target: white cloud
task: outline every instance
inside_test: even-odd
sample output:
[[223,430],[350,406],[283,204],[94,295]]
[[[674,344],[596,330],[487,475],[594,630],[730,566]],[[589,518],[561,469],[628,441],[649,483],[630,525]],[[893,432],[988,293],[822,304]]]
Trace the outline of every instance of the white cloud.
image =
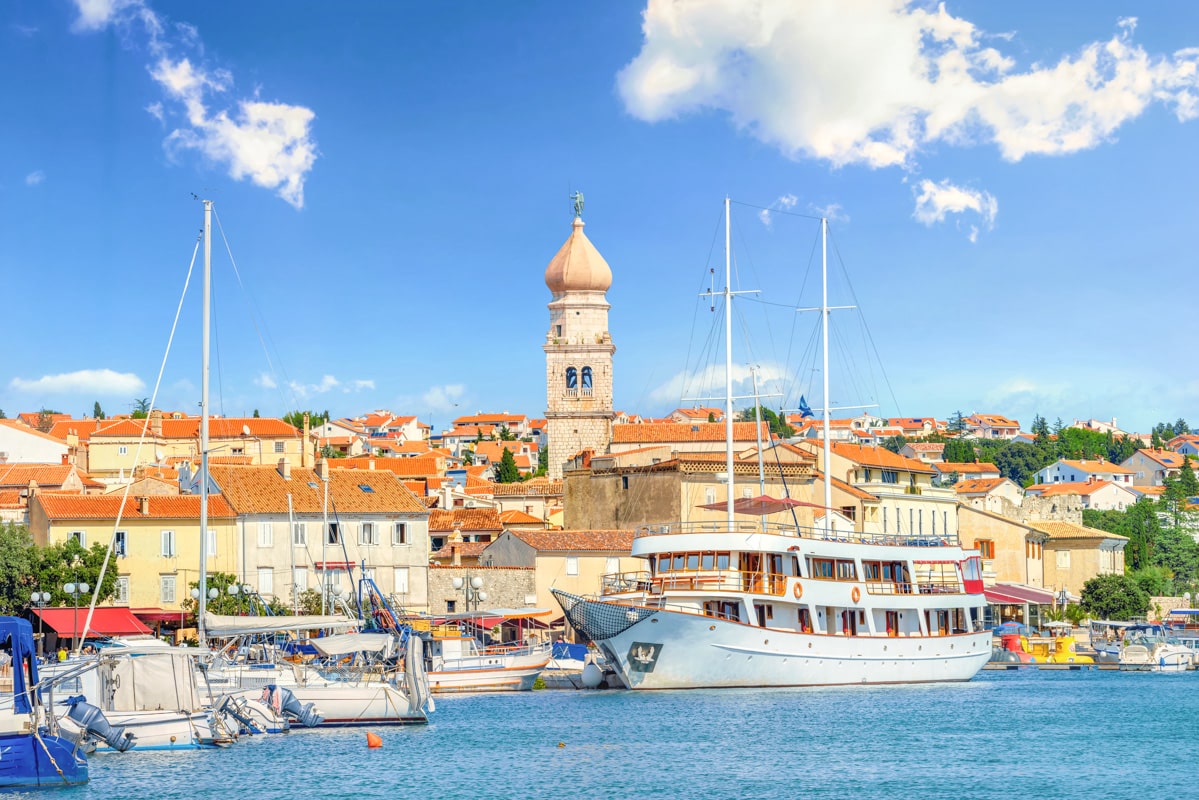
[[809,213],[826,219],[832,222],[848,222],[850,218],[839,203],[830,203],[823,206],[809,204],[808,209]]
[[295,381],[290,381],[288,385],[292,392],[302,399],[315,394],[324,394],[342,385],[341,382],[332,375],[325,374],[318,383],[305,384]]
[[[725,365],[721,363],[707,365],[699,369],[678,372],[649,392],[649,400],[655,404],[710,405],[722,405],[725,388]],[[785,378],[785,371],[775,364],[759,364],[757,368],[758,391],[765,406],[777,405],[782,397],[766,397],[779,392]],[[732,368],[734,396],[750,396],[753,391],[751,369],[749,365],[733,363]],[[752,400],[738,400],[737,405],[741,407],[752,407]]]
[[13,378],[10,383],[10,388],[21,392],[52,394],[89,394],[106,396],[119,395],[130,396],[145,389],[145,383],[134,373],[121,373],[106,369],[88,369],[54,375],[46,375],[36,379]]
[[352,380],[349,386],[345,388],[344,392],[348,393],[352,391],[373,390],[376,388],[375,380],[363,379]]
[[464,396],[465,388],[463,384],[448,384],[432,387],[422,395],[420,401],[424,409],[428,411],[446,411],[456,407]]
[[931,144],[994,143],[1006,160],[1017,161],[1030,154],[1057,155],[1088,149],[1110,139],[1116,130],[1155,102],[1171,108],[1180,121],[1199,115],[1199,49],[1181,50],[1169,56],[1151,55],[1132,41],[1133,21],[1121,19],[1111,40],[1088,43],[1052,62],[1018,69],[1015,61],[985,42],[1006,39],[1007,34],[989,34],[944,9],[900,0],[713,0],[697,3],[650,0],[643,15],[643,44],[640,53],[618,74],[618,88],[629,113],[652,123],[712,109],[727,113],[738,128],[796,158],[818,158],[834,165],[911,166],[922,148]]
[[204,49],[196,27],[185,23],[174,24],[169,35],[162,18],[144,4],[144,0],[75,0],[79,15],[74,27],[79,31],[96,31],[113,25],[126,36],[139,29],[155,58],[148,71],[175,107],[168,110],[161,102],[151,103],[145,109],[161,121],[176,125],[163,143],[171,153],[194,150],[213,163],[223,165],[234,180],[248,179],[256,185],[270,189],[295,208],[303,208],[305,180],[317,157],[317,146],[310,130],[316,113],[303,106],[261,100],[257,95],[232,101],[227,95],[234,83],[232,73],[172,53],[184,48],[202,55]]
[[797,196],[793,194],[786,194],[778,198],[766,209],[762,209],[759,213],[759,219],[766,227],[771,227],[772,223],[771,210],[782,210],[787,211],[795,207],[798,201]]
[[[936,183],[926,179],[921,181],[912,191],[917,196],[913,217],[927,226],[944,221],[947,214],[957,214],[972,212],[979,215],[987,229],[992,229],[998,210],[998,201],[988,192],[954,185],[947,180]],[[972,225],[969,240],[974,243],[977,239],[978,227]]]
[[271,374],[264,372],[253,380],[253,383],[258,386],[265,389],[273,389],[277,388],[277,383]]
[[25,178],[25,185],[32,187],[38,185],[45,181],[45,173],[41,170],[35,170],[27,175]]

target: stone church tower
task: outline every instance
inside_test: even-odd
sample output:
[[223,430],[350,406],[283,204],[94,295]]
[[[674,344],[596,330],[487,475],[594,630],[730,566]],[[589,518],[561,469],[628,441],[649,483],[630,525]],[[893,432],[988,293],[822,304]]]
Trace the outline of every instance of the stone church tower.
[[604,454],[609,447],[613,415],[613,355],[615,350],[608,328],[608,309],[605,293],[612,283],[610,267],[584,233],[579,201],[571,234],[546,268],[545,281],[553,296],[549,304],[550,324],[544,347],[546,355],[547,398],[548,476],[554,480],[562,477],[564,463],[579,451],[589,448]]

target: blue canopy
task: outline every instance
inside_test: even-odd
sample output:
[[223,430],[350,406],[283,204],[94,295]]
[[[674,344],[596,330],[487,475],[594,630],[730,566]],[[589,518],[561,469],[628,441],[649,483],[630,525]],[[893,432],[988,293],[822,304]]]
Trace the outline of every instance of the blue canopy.
[[17,617],[0,616],[0,649],[6,649],[12,658],[14,711],[19,714],[29,714],[32,710],[29,700],[26,683],[27,679],[36,684],[38,680],[34,641],[31,622]]

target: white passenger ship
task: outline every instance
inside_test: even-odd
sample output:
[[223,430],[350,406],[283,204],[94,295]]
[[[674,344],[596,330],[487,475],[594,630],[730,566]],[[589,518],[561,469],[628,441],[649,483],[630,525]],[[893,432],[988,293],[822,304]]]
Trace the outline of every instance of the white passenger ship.
[[[991,657],[991,632],[982,626],[984,600],[979,554],[961,549],[956,537],[836,531],[826,510],[823,529],[737,520],[735,512],[773,515],[805,502],[765,497],[735,499],[732,435],[731,290],[728,207],[726,198],[725,330],[727,499],[705,508],[727,510],[727,521],[646,526],[637,531],[631,555],[646,559],[648,570],[604,576],[600,597],[584,597],[552,589],[573,628],[600,648],[625,686],[636,689],[874,684],[970,680]],[[826,262],[821,308],[824,345],[824,509],[831,509],[828,365],[828,295]],[[822,239],[828,222],[821,220]]]

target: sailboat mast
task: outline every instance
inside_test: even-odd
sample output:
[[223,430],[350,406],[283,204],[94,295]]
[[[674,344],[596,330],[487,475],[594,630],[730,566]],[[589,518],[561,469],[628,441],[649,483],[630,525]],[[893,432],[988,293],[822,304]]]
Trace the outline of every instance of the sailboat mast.
[[726,433],[727,507],[727,523],[730,531],[734,529],[734,492],[733,423],[732,368],[732,355],[731,351],[732,337],[731,244],[730,200],[726,194],[725,205],[725,300],[726,406],[725,411]]
[[212,200],[204,200],[204,261],[202,307],[202,370],[200,448],[201,463],[200,468],[200,523],[199,570],[197,608],[197,640],[202,653],[207,649],[204,618],[206,611],[207,593],[209,443],[209,380],[210,358],[210,306],[211,284],[211,222]]
[[832,522],[831,513],[832,494],[831,485],[831,460],[829,380],[829,339],[828,335],[829,317],[827,274],[827,218],[821,218],[822,244],[822,303],[821,308],[823,355],[823,459],[824,480],[825,532],[831,531]]

